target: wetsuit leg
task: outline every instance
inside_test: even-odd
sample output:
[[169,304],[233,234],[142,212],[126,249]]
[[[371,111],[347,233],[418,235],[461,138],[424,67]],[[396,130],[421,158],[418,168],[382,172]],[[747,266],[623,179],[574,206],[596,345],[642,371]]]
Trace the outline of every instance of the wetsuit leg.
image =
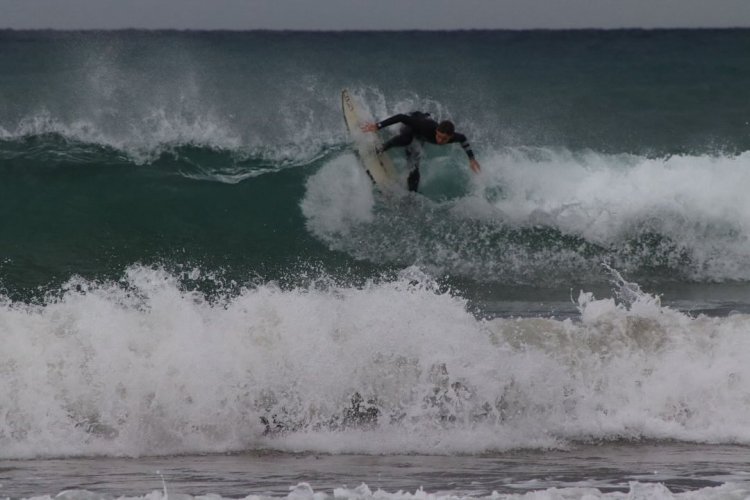
[[414,136],[411,128],[407,126],[403,126],[400,130],[399,134],[393,137],[387,141],[383,144],[382,151],[386,151],[394,147],[405,147],[411,144],[414,138]]
[[419,168],[422,152],[421,143],[414,141],[405,149],[407,164],[411,168],[407,181],[408,191],[417,192],[418,190],[420,179],[420,173]]
[[418,141],[414,141],[414,135],[412,129],[407,126],[402,126],[398,135],[393,137],[383,144],[381,151],[386,151],[394,147],[406,147],[405,151],[408,167],[411,169],[407,181],[408,190],[416,192],[420,181],[419,162],[421,158],[421,145]]
[[409,191],[414,192],[418,192],[418,190],[420,179],[420,172],[418,168],[414,168],[409,174],[407,181],[407,186]]

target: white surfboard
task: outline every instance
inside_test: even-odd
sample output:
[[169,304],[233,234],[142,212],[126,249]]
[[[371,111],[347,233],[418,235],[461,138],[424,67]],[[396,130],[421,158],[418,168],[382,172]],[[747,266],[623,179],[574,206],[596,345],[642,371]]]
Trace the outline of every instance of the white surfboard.
[[370,133],[363,132],[360,127],[365,122],[363,118],[365,113],[345,88],[342,92],[342,104],[344,119],[362,164],[369,177],[380,190],[391,190],[396,184],[397,175],[391,159],[385,152],[378,154],[375,149],[382,144],[378,134],[374,132]]

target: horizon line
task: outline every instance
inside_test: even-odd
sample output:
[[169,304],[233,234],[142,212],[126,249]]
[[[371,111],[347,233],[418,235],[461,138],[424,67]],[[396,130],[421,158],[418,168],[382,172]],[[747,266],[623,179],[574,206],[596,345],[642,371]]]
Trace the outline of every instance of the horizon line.
[[676,26],[654,27],[624,27],[558,27],[518,28],[409,28],[335,29],[313,28],[300,29],[294,28],[249,28],[245,29],[227,28],[151,28],[131,27],[109,28],[26,28],[0,27],[0,31],[29,32],[130,32],[134,31],[145,32],[208,32],[242,33],[255,32],[284,33],[363,33],[452,32],[495,32],[566,31],[695,31],[750,30],[750,26]]

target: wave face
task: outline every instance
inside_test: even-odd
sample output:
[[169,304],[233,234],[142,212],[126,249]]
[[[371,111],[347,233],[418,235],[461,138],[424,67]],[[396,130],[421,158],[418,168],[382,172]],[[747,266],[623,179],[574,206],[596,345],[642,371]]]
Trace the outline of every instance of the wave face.
[[[599,266],[604,261],[643,281],[747,281],[749,208],[743,191],[748,171],[750,96],[741,76],[748,73],[748,31],[602,32],[350,33],[2,32],[0,92],[0,193],[3,215],[1,280],[8,293],[25,296],[36,287],[55,287],[72,276],[115,278],[134,262],[202,266],[240,281],[250,273],[277,280],[292,263],[313,262],[336,274],[353,267],[358,275],[416,264],[432,272],[472,281],[541,286],[602,282]],[[418,108],[452,119],[470,137],[484,168],[483,176],[471,178],[459,148],[428,148],[422,187],[424,196],[407,208],[375,200],[349,149],[337,99],[345,86],[377,117]],[[448,73],[437,59],[462,69]]]

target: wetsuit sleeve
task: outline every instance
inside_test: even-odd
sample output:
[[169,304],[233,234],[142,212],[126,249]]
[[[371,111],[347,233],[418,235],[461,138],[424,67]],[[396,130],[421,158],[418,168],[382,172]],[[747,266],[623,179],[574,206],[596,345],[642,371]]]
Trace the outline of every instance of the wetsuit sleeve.
[[405,114],[397,114],[392,116],[377,123],[376,125],[378,129],[381,129],[397,123],[403,123],[407,125],[411,126],[413,119],[409,116]]
[[467,155],[469,159],[474,160],[474,154],[468,141],[465,135],[458,133],[454,133],[451,142],[458,142],[461,146]]

